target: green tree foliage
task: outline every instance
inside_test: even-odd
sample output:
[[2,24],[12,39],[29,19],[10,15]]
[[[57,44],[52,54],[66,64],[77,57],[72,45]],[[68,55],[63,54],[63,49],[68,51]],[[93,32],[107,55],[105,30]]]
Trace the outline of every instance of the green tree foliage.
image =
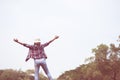
[[[6,69],[4,70],[0,70],[0,80],[34,80],[34,76],[31,74],[34,74],[34,70],[32,70],[30,69],[25,72],[24,72],[20,70],[19,71],[11,69]],[[40,79],[41,80],[49,80],[42,74],[39,75]]]
[[104,44],[100,44],[102,45],[97,46],[97,48],[95,48],[91,51],[94,53],[95,53],[95,61],[98,62],[105,62],[107,60],[107,56],[108,52],[107,54],[108,48],[108,46]]
[[0,80],[33,80],[33,77],[25,73],[25,72],[13,70],[14,69],[5,69],[7,70],[2,70],[1,74],[0,75]]
[[[92,51],[94,54],[94,56],[87,58],[86,61],[90,61],[86,64],[80,65],[80,66],[73,70],[67,71],[63,73],[63,74],[58,77],[58,80],[120,80],[120,75],[119,77],[120,73],[120,44],[117,48],[114,43],[110,44],[109,46],[104,44],[101,44],[96,47],[97,48],[92,49]],[[120,41],[120,37],[119,35],[119,40],[117,41]]]
[[16,80],[19,75],[17,74],[16,76],[16,71],[14,71],[10,69],[8,70],[6,70],[1,73],[0,80],[11,80],[9,79],[13,80]]

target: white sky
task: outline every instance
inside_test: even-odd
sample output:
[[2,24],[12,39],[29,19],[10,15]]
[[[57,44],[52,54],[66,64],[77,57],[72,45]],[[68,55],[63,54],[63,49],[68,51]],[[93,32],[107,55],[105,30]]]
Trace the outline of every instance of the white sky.
[[57,77],[65,71],[72,69],[73,69],[84,63],[84,60],[88,57],[92,56],[91,49],[96,48],[96,46],[102,43],[106,44],[115,43],[119,44],[116,41],[119,34],[120,36],[120,0],[0,0],[0,34],[1,39],[0,42],[1,46],[0,55],[0,69],[6,69],[10,68],[19,70],[20,69],[25,70],[30,69],[34,69],[33,61],[32,59],[27,62],[27,63],[24,61],[26,57],[28,50],[28,49],[18,44],[13,42],[13,38],[17,38],[21,41],[26,43],[33,44],[33,40],[36,38],[40,38],[42,41],[42,43],[46,42],[52,39],[55,35],[59,35],[60,37],[59,39],[52,43],[47,47],[45,48],[47,56],[48,56],[47,62],[51,73],[55,78]]

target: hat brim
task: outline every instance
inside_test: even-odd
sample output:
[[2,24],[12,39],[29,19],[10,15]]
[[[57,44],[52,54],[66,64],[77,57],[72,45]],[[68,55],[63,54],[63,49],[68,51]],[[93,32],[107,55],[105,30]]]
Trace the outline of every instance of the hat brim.
[[34,41],[34,43],[40,43],[40,41]]

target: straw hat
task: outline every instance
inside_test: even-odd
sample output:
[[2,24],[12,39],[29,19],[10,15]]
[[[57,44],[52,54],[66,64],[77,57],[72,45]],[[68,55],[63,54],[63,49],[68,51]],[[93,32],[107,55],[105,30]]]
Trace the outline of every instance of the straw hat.
[[38,38],[34,40],[34,43],[40,43],[40,39]]

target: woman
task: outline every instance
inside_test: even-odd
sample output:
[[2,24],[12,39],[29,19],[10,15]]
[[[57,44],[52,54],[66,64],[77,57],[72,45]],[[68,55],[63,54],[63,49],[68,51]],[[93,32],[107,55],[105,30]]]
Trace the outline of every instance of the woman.
[[42,67],[49,79],[49,80],[53,80],[51,75],[48,69],[46,62],[47,57],[45,53],[44,48],[50,44],[50,43],[59,38],[59,36],[55,36],[53,39],[43,44],[41,44],[40,39],[36,39],[34,42],[34,45],[30,45],[25,43],[20,42],[18,39],[14,39],[14,41],[28,48],[29,48],[29,52],[27,56],[26,61],[28,61],[31,57],[34,61],[35,71],[35,73],[34,79],[36,80],[39,80],[39,73],[40,65]]

